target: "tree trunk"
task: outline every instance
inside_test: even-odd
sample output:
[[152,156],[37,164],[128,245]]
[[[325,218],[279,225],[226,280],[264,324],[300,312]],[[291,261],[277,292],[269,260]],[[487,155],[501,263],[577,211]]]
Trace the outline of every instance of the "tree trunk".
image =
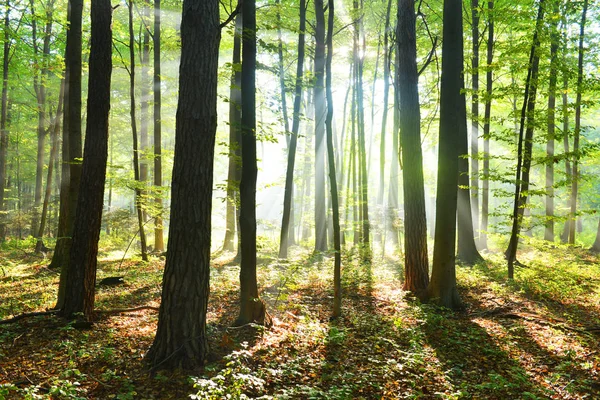
[[324,77],[325,69],[325,26],[324,7],[323,0],[314,0],[316,21],[315,34],[314,75],[315,73],[314,101],[315,113],[314,117],[315,129],[315,252],[323,252],[327,250],[327,229],[325,191],[325,118],[326,114],[325,103]]
[[46,188],[43,202],[39,228],[37,231],[37,238],[35,250],[35,254],[39,254],[43,250],[44,246],[43,239],[49,208],[49,202],[52,191],[52,183],[54,167],[58,152],[59,138],[61,125],[60,120],[62,117],[62,111],[65,83],[62,79],[56,114],[51,126],[51,134],[52,142],[48,166]]
[[256,191],[257,169],[256,146],[256,84],[255,80],[256,66],[256,11],[255,0],[245,0],[242,6],[243,34],[242,43],[242,125],[242,173],[240,185],[240,224],[241,246],[240,291],[240,313],[234,325],[241,325],[252,322],[271,326],[271,320],[264,303],[259,297],[256,271],[257,267],[256,226]]
[[[535,103],[538,79],[539,59],[538,49],[540,45],[539,34],[541,30],[544,16],[544,0],[540,0],[534,35],[530,55],[528,73],[526,81],[524,99],[521,113],[520,122],[515,185],[515,191],[513,211],[513,221],[510,240],[508,248],[505,253],[508,263],[508,275],[509,279],[514,279],[514,262],[515,264],[518,245],[518,236],[520,232],[524,209],[527,203],[529,184],[529,178],[532,155],[533,140]],[[525,137],[522,136],[525,129]]]
[[[139,152],[140,196],[139,198],[142,205],[142,220],[145,225],[147,219],[146,202],[148,179],[148,150],[149,142],[148,138],[149,110],[149,87],[150,83],[149,78],[150,40],[149,26],[150,14],[149,0],[143,0],[142,19],[142,32],[141,65],[141,77],[140,94],[141,98],[140,105],[140,141]],[[146,235],[144,235],[144,242],[146,242]]]
[[429,269],[427,249],[427,223],[426,219],[422,153],[420,129],[420,107],[419,103],[416,40],[416,17],[413,0],[398,0],[397,49],[401,63],[396,68],[396,79],[400,100],[400,131],[402,147],[404,207],[405,223],[405,237],[404,272],[405,278],[404,289],[412,292],[419,296],[423,296],[429,282]]
[[327,108],[326,123],[329,175],[331,195],[332,210],[333,228],[334,260],[334,299],[333,316],[338,318],[341,314],[341,254],[339,206],[333,143],[333,131],[332,127],[333,111],[332,78],[333,38],[334,20],[334,0],[328,0],[328,24],[326,42],[327,47],[326,66],[326,86]]
[[69,274],[69,263],[71,243],[81,176],[82,140],[81,124],[82,62],[82,22],[83,0],[69,0],[69,19],[65,59],[66,63],[66,84],[64,104],[65,110],[63,129],[61,200],[58,236],[50,268],[60,268],[60,278],[56,309],[63,309],[65,300],[67,283],[70,279]]
[[144,230],[144,219],[142,207],[142,192],[141,187],[144,183],[140,177],[140,168],[137,125],[136,114],[135,79],[135,53],[134,48],[135,44],[133,26],[133,0],[129,0],[128,4],[129,16],[129,38],[130,60],[129,72],[130,76],[130,112],[132,132],[133,154],[133,165],[135,185],[134,193],[135,199],[135,206],[137,214],[138,224],[138,230],[141,246],[141,256],[143,261],[148,261],[146,242],[146,238]]
[[[550,56],[549,86],[548,93],[547,122],[546,166],[545,171],[545,186],[546,190],[545,207],[545,225],[544,240],[554,242],[554,155],[555,139],[556,135],[555,130],[556,125],[555,116],[555,110],[557,86],[557,79],[558,71],[557,58],[559,42],[558,29],[558,19],[553,18],[551,22],[550,33],[550,39],[551,43]],[[559,5],[555,2],[553,5],[553,12],[556,18],[559,14]]]
[[304,58],[306,15],[306,4],[305,0],[300,0],[300,16],[298,46],[298,56],[296,76],[292,130],[289,144],[284,197],[281,235],[280,240],[279,258],[287,258],[288,244],[290,225],[290,218],[292,210],[292,202],[293,176],[300,120],[300,110],[302,99],[303,69]]
[[439,305],[453,309],[461,308],[462,304],[456,287],[455,258],[456,221],[458,189],[459,132],[466,124],[466,104],[464,94],[460,92],[464,87],[463,74],[463,33],[461,0],[444,0],[443,23],[442,67],[440,105],[439,153],[436,208],[436,221],[434,250],[431,280],[427,290],[427,297]]
[[382,253],[385,254],[385,241],[387,237],[387,214],[384,203],[385,181],[386,135],[387,137],[387,122],[389,102],[390,72],[390,64],[391,66],[390,53],[389,36],[391,8],[392,1],[388,0],[386,11],[386,16],[384,28],[383,49],[383,79],[384,83],[383,92],[383,104],[381,128],[380,155],[380,174],[378,200],[378,204],[381,215],[381,222],[382,241]]
[[154,130],[153,134],[154,152],[154,183],[155,189],[158,193],[154,200],[157,213],[154,221],[155,225],[154,236],[155,234],[154,251],[158,253],[164,252],[163,221],[162,182],[162,127],[161,106],[162,102],[161,95],[161,57],[160,53],[161,43],[161,20],[160,16],[161,10],[160,0],[154,0],[153,56],[154,71],[153,80],[153,90],[154,102],[153,106]]
[[470,185],[472,225],[474,231],[475,241],[478,242],[480,237],[479,228],[479,39],[479,22],[480,18],[479,11],[479,4],[478,0],[471,0],[472,22],[472,83],[471,114],[471,156]]
[[598,223],[596,238],[591,248],[590,247],[590,251],[597,253],[600,252],[600,219]]
[[575,119],[573,146],[573,155],[570,208],[569,244],[575,244],[576,223],[578,192],[579,168],[579,147],[581,127],[581,109],[583,85],[584,42],[586,18],[588,4],[588,0],[584,0],[583,5],[579,36],[578,59],[578,70],[576,88]]
[[172,196],[169,237],[157,331],[154,341],[146,356],[146,360],[154,370],[161,368],[196,368],[204,365],[208,352],[208,342],[206,332],[206,317],[209,292],[212,192],[214,151],[217,123],[217,78],[219,47],[221,31],[219,24],[219,2],[215,0],[202,1],[184,0],[183,5],[181,29],[181,56],[179,86],[180,87],[176,120],[175,156],[172,183]]
[[238,14],[235,19],[235,30],[233,48],[232,63],[234,67],[232,73],[230,89],[229,110],[229,145],[228,168],[226,209],[226,232],[223,247],[224,251],[234,251],[234,241],[236,230],[236,210],[239,209],[239,187],[240,165],[241,121],[241,72],[239,68],[241,60],[242,16]]
[[88,93],[94,93],[94,96],[90,96],[87,103],[87,118],[84,157],[81,178],[81,194],[78,198],[73,233],[73,239],[69,263],[69,280],[67,281],[65,303],[61,314],[70,318],[74,313],[82,311],[89,322],[93,319],[98,243],[101,225],[108,146],[108,121],[110,105],[110,83],[112,68],[111,52],[112,48],[112,34],[111,30],[112,8],[109,0],[93,0],[91,11],[91,46],[89,62],[89,80]]
[[4,31],[2,81],[2,87],[0,109],[0,240],[4,242],[6,231],[6,222],[4,213],[7,208],[5,202],[5,193],[7,177],[7,167],[8,133],[8,83],[10,44],[11,44],[10,35],[10,1],[6,0],[4,15]]
[[488,1],[488,7],[487,11],[488,25],[487,51],[486,60],[486,95],[485,99],[483,145],[484,145],[483,164],[482,194],[481,217],[481,226],[479,236],[480,237],[479,244],[481,249],[487,249],[487,236],[489,216],[489,186],[490,164],[490,137],[491,110],[493,83],[493,69],[492,65],[493,61],[494,37],[494,1]]

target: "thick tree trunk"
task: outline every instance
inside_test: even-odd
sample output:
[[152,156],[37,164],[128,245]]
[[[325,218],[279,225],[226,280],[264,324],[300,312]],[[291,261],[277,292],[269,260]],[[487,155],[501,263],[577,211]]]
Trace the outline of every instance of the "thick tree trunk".
[[217,71],[221,30],[219,24],[219,2],[215,0],[202,1],[184,0],[181,30],[182,47],[180,69],[180,88],[176,121],[175,160],[173,170],[170,227],[159,318],[156,336],[146,358],[153,369],[182,367],[194,368],[204,365],[208,352],[208,342],[206,332],[206,315],[209,292],[212,194],[214,150],[217,124]]
[[574,244],[575,240],[577,213],[579,169],[579,147],[581,127],[581,109],[583,85],[584,42],[586,18],[588,4],[588,0],[584,0],[583,4],[581,21],[580,26],[578,54],[578,70],[576,88],[575,119],[573,146],[573,155],[570,208],[569,244]]
[[242,17],[239,13],[235,19],[235,30],[233,46],[232,63],[234,66],[232,73],[230,89],[229,110],[229,144],[228,167],[227,192],[226,207],[226,232],[223,245],[223,251],[234,251],[234,240],[236,232],[236,210],[239,209],[239,188],[240,166],[241,124],[241,72],[239,68],[241,59]]
[[154,185],[159,194],[154,199],[157,212],[154,222],[155,226],[154,233],[155,238],[154,247],[154,251],[158,253],[164,252],[163,221],[163,204],[161,195],[162,183],[162,133],[161,106],[162,102],[161,95],[161,57],[160,53],[161,43],[161,20],[160,16],[161,10],[160,0],[154,0],[154,17],[153,40],[153,63],[154,67],[153,84],[153,92],[154,102],[153,107],[154,129],[153,135],[154,151]]
[[240,185],[240,223],[241,245],[240,292],[240,313],[234,324],[241,325],[251,322],[268,325],[272,324],[270,317],[266,310],[265,305],[259,297],[256,271],[257,267],[256,226],[256,191],[257,169],[256,146],[256,84],[255,80],[256,64],[256,11],[255,0],[245,0],[242,7],[243,30],[244,34],[242,40],[242,151],[242,173]]
[[423,296],[429,282],[429,269],[427,247],[427,223],[426,219],[422,153],[420,129],[420,107],[419,103],[416,40],[416,17],[413,0],[398,0],[397,49],[401,63],[396,68],[396,80],[400,98],[400,129],[402,148],[404,205],[405,225],[405,235],[404,274],[405,278],[404,289],[412,292],[419,296]]
[[63,125],[63,143],[62,156],[63,160],[61,190],[61,202],[59,222],[59,232],[52,260],[50,264],[50,268],[60,268],[60,277],[56,308],[61,310],[64,306],[67,282],[71,279],[69,275],[69,261],[76,207],[81,177],[82,139],[81,125],[82,61],[82,22],[83,0],[69,0],[69,6],[70,14],[67,34],[66,55],[66,84],[64,104],[65,108],[65,121]]
[[443,23],[442,68],[440,104],[440,119],[439,152],[436,209],[436,223],[432,275],[427,291],[427,297],[439,305],[453,309],[463,307],[456,287],[455,256],[456,223],[459,149],[458,144],[458,133],[466,124],[466,105],[464,93],[460,93],[464,86],[463,75],[463,33],[461,0],[444,0]]
[[326,114],[325,101],[325,86],[324,82],[325,64],[325,26],[324,7],[323,0],[314,0],[316,22],[315,29],[315,53],[314,58],[315,62],[314,71],[315,75],[314,98],[315,116],[314,114],[315,132],[315,252],[325,252],[328,248],[327,241],[327,229],[325,191],[325,118]]
[[67,281],[65,303],[61,314],[68,317],[82,310],[88,322],[93,319],[98,243],[101,225],[108,146],[108,121],[110,105],[110,83],[112,68],[111,52],[112,48],[112,34],[111,30],[112,8],[109,0],[93,0],[91,11],[91,46],[89,64],[89,80],[88,93],[95,93],[88,98],[85,148],[81,180],[81,189],[77,204],[72,246],[69,263],[69,280]]
[[135,72],[135,46],[133,24],[133,0],[128,0],[129,20],[129,39],[130,61],[129,71],[130,77],[130,112],[132,132],[133,154],[133,165],[135,185],[134,193],[135,199],[134,199],[138,222],[138,233],[140,238],[141,248],[141,256],[143,261],[148,261],[146,242],[146,238],[144,230],[144,218],[142,206],[142,191],[141,186],[146,183],[142,181],[140,175],[140,168],[136,111],[135,82],[136,73]]
[[494,1],[488,1],[488,7],[487,11],[488,25],[487,51],[486,60],[486,91],[484,117],[483,162],[482,196],[481,215],[481,226],[479,236],[480,237],[479,244],[481,249],[487,249],[487,236],[489,216],[489,186],[490,164],[490,137],[491,111],[493,83],[493,69],[492,65],[493,61],[494,37]]
[[[292,212],[293,176],[300,120],[300,110],[302,99],[303,69],[305,46],[306,6],[305,0],[300,0],[300,7],[299,37],[298,42],[298,56],[296,76],[293,117],[292,130],[288,150],[288,154],[285,186],[282,223],[279,254],[279,258],[287,258],[287,254],[289,242],[290,221]],[[293,231],[293,225],[291,230]]]
[[[514,279],[514,264],[516,259],[518,244],[518,238],[520,231],[525,206],[526,208],[529,185],[529,179],[532,155],[535,105],[538,80],[539,60],[538,49],[540,45],[539,34],[541,32],[544,15],[544,0],[540,0],[533,41],[530,54],[528,74],[526,78],[524,99],[520,117],[519,140],[518,144],[514,202],[513,211],[513,221],[510,240],[508,248],[505,253],[508,263],[508,275],[509,279]],[[525,130],[525,137],[522,136]]]

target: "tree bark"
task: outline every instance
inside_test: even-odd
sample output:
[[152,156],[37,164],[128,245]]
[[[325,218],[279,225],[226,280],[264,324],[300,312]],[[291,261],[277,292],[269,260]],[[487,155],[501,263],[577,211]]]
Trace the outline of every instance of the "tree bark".
[[300,120],[300,111],[302,99],[303,69],[305,48],[306,10],[306,0],[300,0],[300,16],[298,46],[298,56],[296,76],[293,117],[292,130],[288,149],[288,153],[285,188],[283,208],[282,225],[280,240],[279,258],[287,258],[288,244],[290,225],[290,218],[292,210],[293,176]]
[[464,94],[460,92],[464,88],[463,74],[463,33],[461,0],[444,0],[443,25],[442,66],[440,104],[439,152],[436,209],[436,220],[434,250],[431,280],[427,290],[427,298],[441,306],[453,309],[461,308],[462,304],[456,287],[455,256],[456,222],[458,187],[459,130],[466,125],[466,104]]
[[153,106],[154,130],[153,134],[154,150],[154,183],[155,189],[158,193],[154,200],[157,213],[154,221],[155,227],[154,233],[155,237],[154,248],[155,252],[160,253],[164,251],[163,222],[163,203],[161,195],[162,191],[162,127],[161,106],[162,102],[161,93],[161,56],[160,52],[161,46],[161,5],[160,0],[154,0],[154,16],[153,39],[153,63],[154,67],[153,82],[153,92],[154,102]]
[[142,205],[142,220],[145,225],[147,219],[146,204],[148,177],[148,163],[149,159],[148,154],[149,139],[148,141],[149,121],[149,90],[150,86],[149,75],[150,45],[149,21],[150,21],[150,0],[143,0],[142,19],[142,40],[140,64],[141,68],[141,75],[140,94],[141,98],[140,105],[140,134],[139,159],[140,189],[140,201]]
[[[544,15],[544,0],[540,0],[534,35],[530,55],[528,73],[526,81],[524,99],[521,113],[518,144],[514,202],[513,211],[513,221],[510,240],[508,248],[505,253],[508,263],[508,275],[509,279],[514,279],[514,262],[515,264],[518,245],[518,238],[521,228],[524,210],[527,204],[528,191],[529,187],[529,178],[532,156],[535,104],[538,80],[539,60],[538,49],[540,45],[539,34],[541,31]],[[522,136],[525,129],[525,137]]]
[[145,358],[153,370],[165,368],[194,368],[204,365],[208,352],[208,342],[206,332],[206,316],[209,291],[210,264],[211,219],[214,150],[217,122],[217,75],[220,37],[219,14],[219,2],[215,0],[202,1],[184,0],[182,13],[181,40],[180,87],[176,120],[175,156],[172,183],[172,200],[168,248],[163,279],[163,285],[156,338]]
[[146,184],[141,180],[140,173],[140,168],[136,111],[135,80],[136,75],[135,70],[135,45],[133,25],[133,0],[128,0],[129,22],[129,39],[130,61],[129,71],[130,77],[130,112],[132,132],[133,154],[133,165],[135,185],[134,192],[134,200],[138,222],[138,233],[140,238],[141,248],[141,256],[143,261],[148,261],[146,242],[146,236],[144,230],[144,219],[142,205],[142,192],[141,185]]
[[479,234],[479,244],[481,249],[487,249],[487,236],[489,217],[489,186],[490,164],[490,137],[491,109],[493,90],[493,69],[492,65],[493,61],[494,39],[494,1],[488,1],[487,15],[488,21],[488,32],[486,62],[486,92],[484,112],[483,153],[482,203],[481,208],[481,226]]
[[325,86],[324,82],[325,64],[325,26],[324,7],[323,0],[314,0],[316,22],[315,29],[315,37],[314,72],[315,76],[314,97],[314,106],[315,112],[314,116],[315,130],[315,252],[321,252],[327,251],[327,229],[325,191],[325,118],[326,114],[325,101]]
[[478,242],[480,237],[479,228],[479,42],[480,38],[479,31],[479,23],[480,19],[479,10],[479,0],[471,0],[472,22],[472,75],[471,122],[471,159],[470,182],[470,200],[472,220],[472,224],[474,232],[475,242]]
[[426,219],[422,153],[420,127],[420,109],[418,89],[417,57],[416,44],[416,17],[413,0],[398,0],[397,50],[399,55],[400,62],[396,67],[396,79],[400,100],[400,131],[402,147],[404,207],[405,222],[404,289],[412,292],[420,297],[424,295],[429,281],[429,269],[427,247],[427,223]]
[[70,317],[75,313],[83,311],[88,322],[93,319],[98,243],[101,225],[108,146],[108,121],[110,105],[110,83],[112,68],[111,52],[112,48],[112,8],[109,0],[93,0],[91,10],[91,46],[89,64],[89,78],[88,93],[94,93],[94,96],[90,96],[87,103],[87,113],[86,134],[80,193],[77,203],[73,233],[73,239],[69,263],[69,280],[67,281],[65,303],[60,314]]
[[580,156],[579,151],[579,147],[581,128],[581,109],[583,85],[584,42],[586,17],[588,6],[588,0],[584,0],[583,4],[581,21],[580,26],[578,54],[578,70],[576,88],[575,119],[573,146],[572,177],[571,186],[569,238],[569,244],[575,244],[577,206],[578,200],[579,160]]
[[63,128],[63,133],[61,193],[61,199],[58,236],[50,268],[60,268],[60,277],[56,308],[61,310],[64,306],[67,282],[71,279],[69,275],[69,261],[73,229],[81,176],[82,141],[81,112],[82,102],[81,98],[82,50],[82,22],[83,0],[69,0],[69,21],[67,34],[66,55],[66,72],[65,76],[66,82],[64,105],[65,109]]
[[256,11],[255,0],[244,0],[242,7],[243,33],[242,44],[242,84],[241,88],[242,102],[242,173],[240,185],[240,224],[241,246],[240,291],[240,313],[234,325],[241,325],[252,322],[261,324],[270,325],[271,320],[264,304],[259,296],[256,272],[257,267],[256,226],[256,191],[257,169],[256,146],[256,84],[255,80],[256,66]]
[[5,193],[7,177],[7,167],[8,141],[9,132],[8,131],[8,82],[10,45],[11,44],[10,37],[10,1],[6,0],[4,15],[4,31],[2,81],[2,87],[0,109],[0,240],[5,241],[6,222],[4,212],[7,208],[5,202]]

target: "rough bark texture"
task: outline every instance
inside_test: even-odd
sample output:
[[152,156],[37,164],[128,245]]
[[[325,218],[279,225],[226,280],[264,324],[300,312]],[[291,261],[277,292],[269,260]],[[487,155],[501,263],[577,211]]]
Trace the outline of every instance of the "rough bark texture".
[[[223,246],[224,251],[234,251],[234,241],[236,230],[236,212],[239,208],[239,194],[240,166],[241,126],[241,73],[240,69],[236,67],[232,73],[230,89],[229,110],[229,148],[227,190],[226,209],[226,231]],[[238,14],[235,19],[235,31],[232,61],[233,66],[239,66],[241,61],[242,15]]]
[[206,335],[206,315],[209,292],[212,194],[214,149],[217,123],[216,103],[217,99],[217,74],[220,36],[219,19],[219,2],[215,0],[202,1],[184,0],[181,30],[182,49],[180,68],[180,88],[176,121],[176,136],[169,237],[157,331],[155,338],[146,358],[153,369],[174,368],[178,367],[191,368],[202,366],[208,353],[208,343]]
[[89,64],[89,80],[88,93],[95,93],[88,98],[87,111],[86,135],[80,193],[77,203],[72,245],[69,263],[69,278],[67,282],[65,303],[61,313],[67,317],[82,311],[88,321],[93,319],[98,243],[101,225],[108,146],[108,120],[110,105],[110,83],[112,68],[111,52],[112,48],[112,8],[109,0],[93,0],[91,10],[91,46]]
[[300,0],[300,16],[298,46],[298,56],[296,76],[292,129],[288,150],[288,154],[286,176],[284,197],[282,223],[279,254],[279,258],[287,258],[288,244],[289,246],[290,216],[292,211],[293,179],[297,144],[300,120],[300,111],[302,99],[302,93],[303,73],[306,19],[306,0]]
[[59,231],[52,260],[50,264],[50,268],[60,268],[60,279],[56,309],[62,309],[64,304],[66,284],[69,279],[69,260],[73,229],[81,176],[82,139],[81,124],[82,90],[81,86],[82,62],[82,22],[83,0],[69,0],[69,28],[67,32],[66,57],[66,62],[65,115],[63,130],[61,200],[59,222]]
[[242,7],[243,30],[242,47],[242,167],[242,173],[240,185],[240,225],[241,247],[240,288],[240,313],[234,324],[241,325],[252,322],[269,325],[271,321],[264,304],[259,297],[256,271],[257,267],[256,226],[256,192],[257,170],[256,147],[256,89],[255,85],[256,61],[256,11],[255,0],[245,0]]
[[[162,186],[162,134],[161,130],[162,126],[161,122],[161,57],[160,53],[161,43],[161,20],[160,16],[161,10],[160,0],[154,0],[154,7],[153,51],[153,62],[154,66],[153,85],[153,89],[154,103],[153,107],[154,129],[153,135],[154,149],[154,182],[155,190],[159,190]],[[157,214],[155,218],[155,242],[154,249],[156,253],[164,252],[163,221],[162,215],[163,209],[163,203],[160,194],[155,197],[155,206],[157,209]]]
[[463,67],[463,33],[461,13],[461,0],[444,0],[443,25],[442,66],[440,108],[440,123],[439,146],[435,239],[432,272],[431,280],[427,290],[427,297],[432,301],[442,306],[453,309],[460,308],[462,304],[456,286],[455,253],[458,171],[458,133],[463,123],[460,118],[466,118],[466,107],[465,98],[461,91],[464,86],[462,73]]
[[[529,187],[529,179],[532,156],[534,124],[534,117],[539,67],[539,55],[537,50],[540,45],[539,34],[542,28],[544,13],[544,1],[540,0],[534,35],[530,53],[528,73],[525,85],[525,92],[520,121],[518,149],[517,152],[517,165],[516,172],[512,230],[508,248],[505,253],[508,263],[508,276],[511,280],[514,276],[514,264],[516,259],[518,244],[518,238],[521,228],[524,211],[527,204],[528,191]],[[522,135],[525,129],[525,136]]]
[[315,81],[314,91],[315,155],[315,251],[322,252],[327,250],[325,186],[325,119],[326,113],[324,73],[325,75],[325,26],[324,7],[323,0],[314,0],[316,22],[315,29],[315,53],[314,57],[315,63],[314,67]]
[[405,235],[404,274],[405,278],[404,289],[423,296],[429,282],[429,269],[427,249],[427,223],[426,218],[422,154],[420,128],[420,110],[418,88],[418,78],[416,56],[416,17],[413,0],[398,0],[397,46],[400,62],[396,69],[396,80],[400,98],[400,131],[402,147],[403,178],[405,229]]

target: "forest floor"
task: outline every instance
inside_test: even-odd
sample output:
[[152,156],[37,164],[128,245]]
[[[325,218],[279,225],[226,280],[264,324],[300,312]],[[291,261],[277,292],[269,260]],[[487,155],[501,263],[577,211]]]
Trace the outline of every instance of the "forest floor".
[[[517,269],[515,281],[506,280],[505,264],[499,255],[486,254],[487,265],[458,268],[459,290],[467,309],[456,313],[421,303],[402,290],[402,271],[398,259],[375,256],[370,266],[362,264],[351,253],[344,256],[343,285],[343,317],[330,321],[332,301],[332,259],[318,260],[306,253],[297,253],[288,263],[266,255],[260,259],[260,283],[262,295],[276,324],[270,329],[252,326],[230,328],[237,314],[239,267],[228,264],[233,254],[215,256],[212,270],[208,328],[212,352],[210,361],[202,371],[160,371],[152,376],[142,360],[156,333],[157,311],[150,309],[118,314],[99,314],[93,329],[81,330],[54,316],[36,316],[0,326],[0,399],[133,399],[184,399],[193,394],[200,399],[242,398],[311,399],[459,399],[600,399],[600,258],[582,249],[536,245],[521,252],[520,261],[527,266]],[[0,255],[0,320],[25,312],[42,311],[54,305],[59,275],[45,266],[49,262],[18,249],[4,250]],[[124,261],[107,253],[99,261],[98,277],[125,276],[125,285],[98,288],[96,307],[102,310],[159,304],[163,259],[153,258],[149,263],[128,259]]]

